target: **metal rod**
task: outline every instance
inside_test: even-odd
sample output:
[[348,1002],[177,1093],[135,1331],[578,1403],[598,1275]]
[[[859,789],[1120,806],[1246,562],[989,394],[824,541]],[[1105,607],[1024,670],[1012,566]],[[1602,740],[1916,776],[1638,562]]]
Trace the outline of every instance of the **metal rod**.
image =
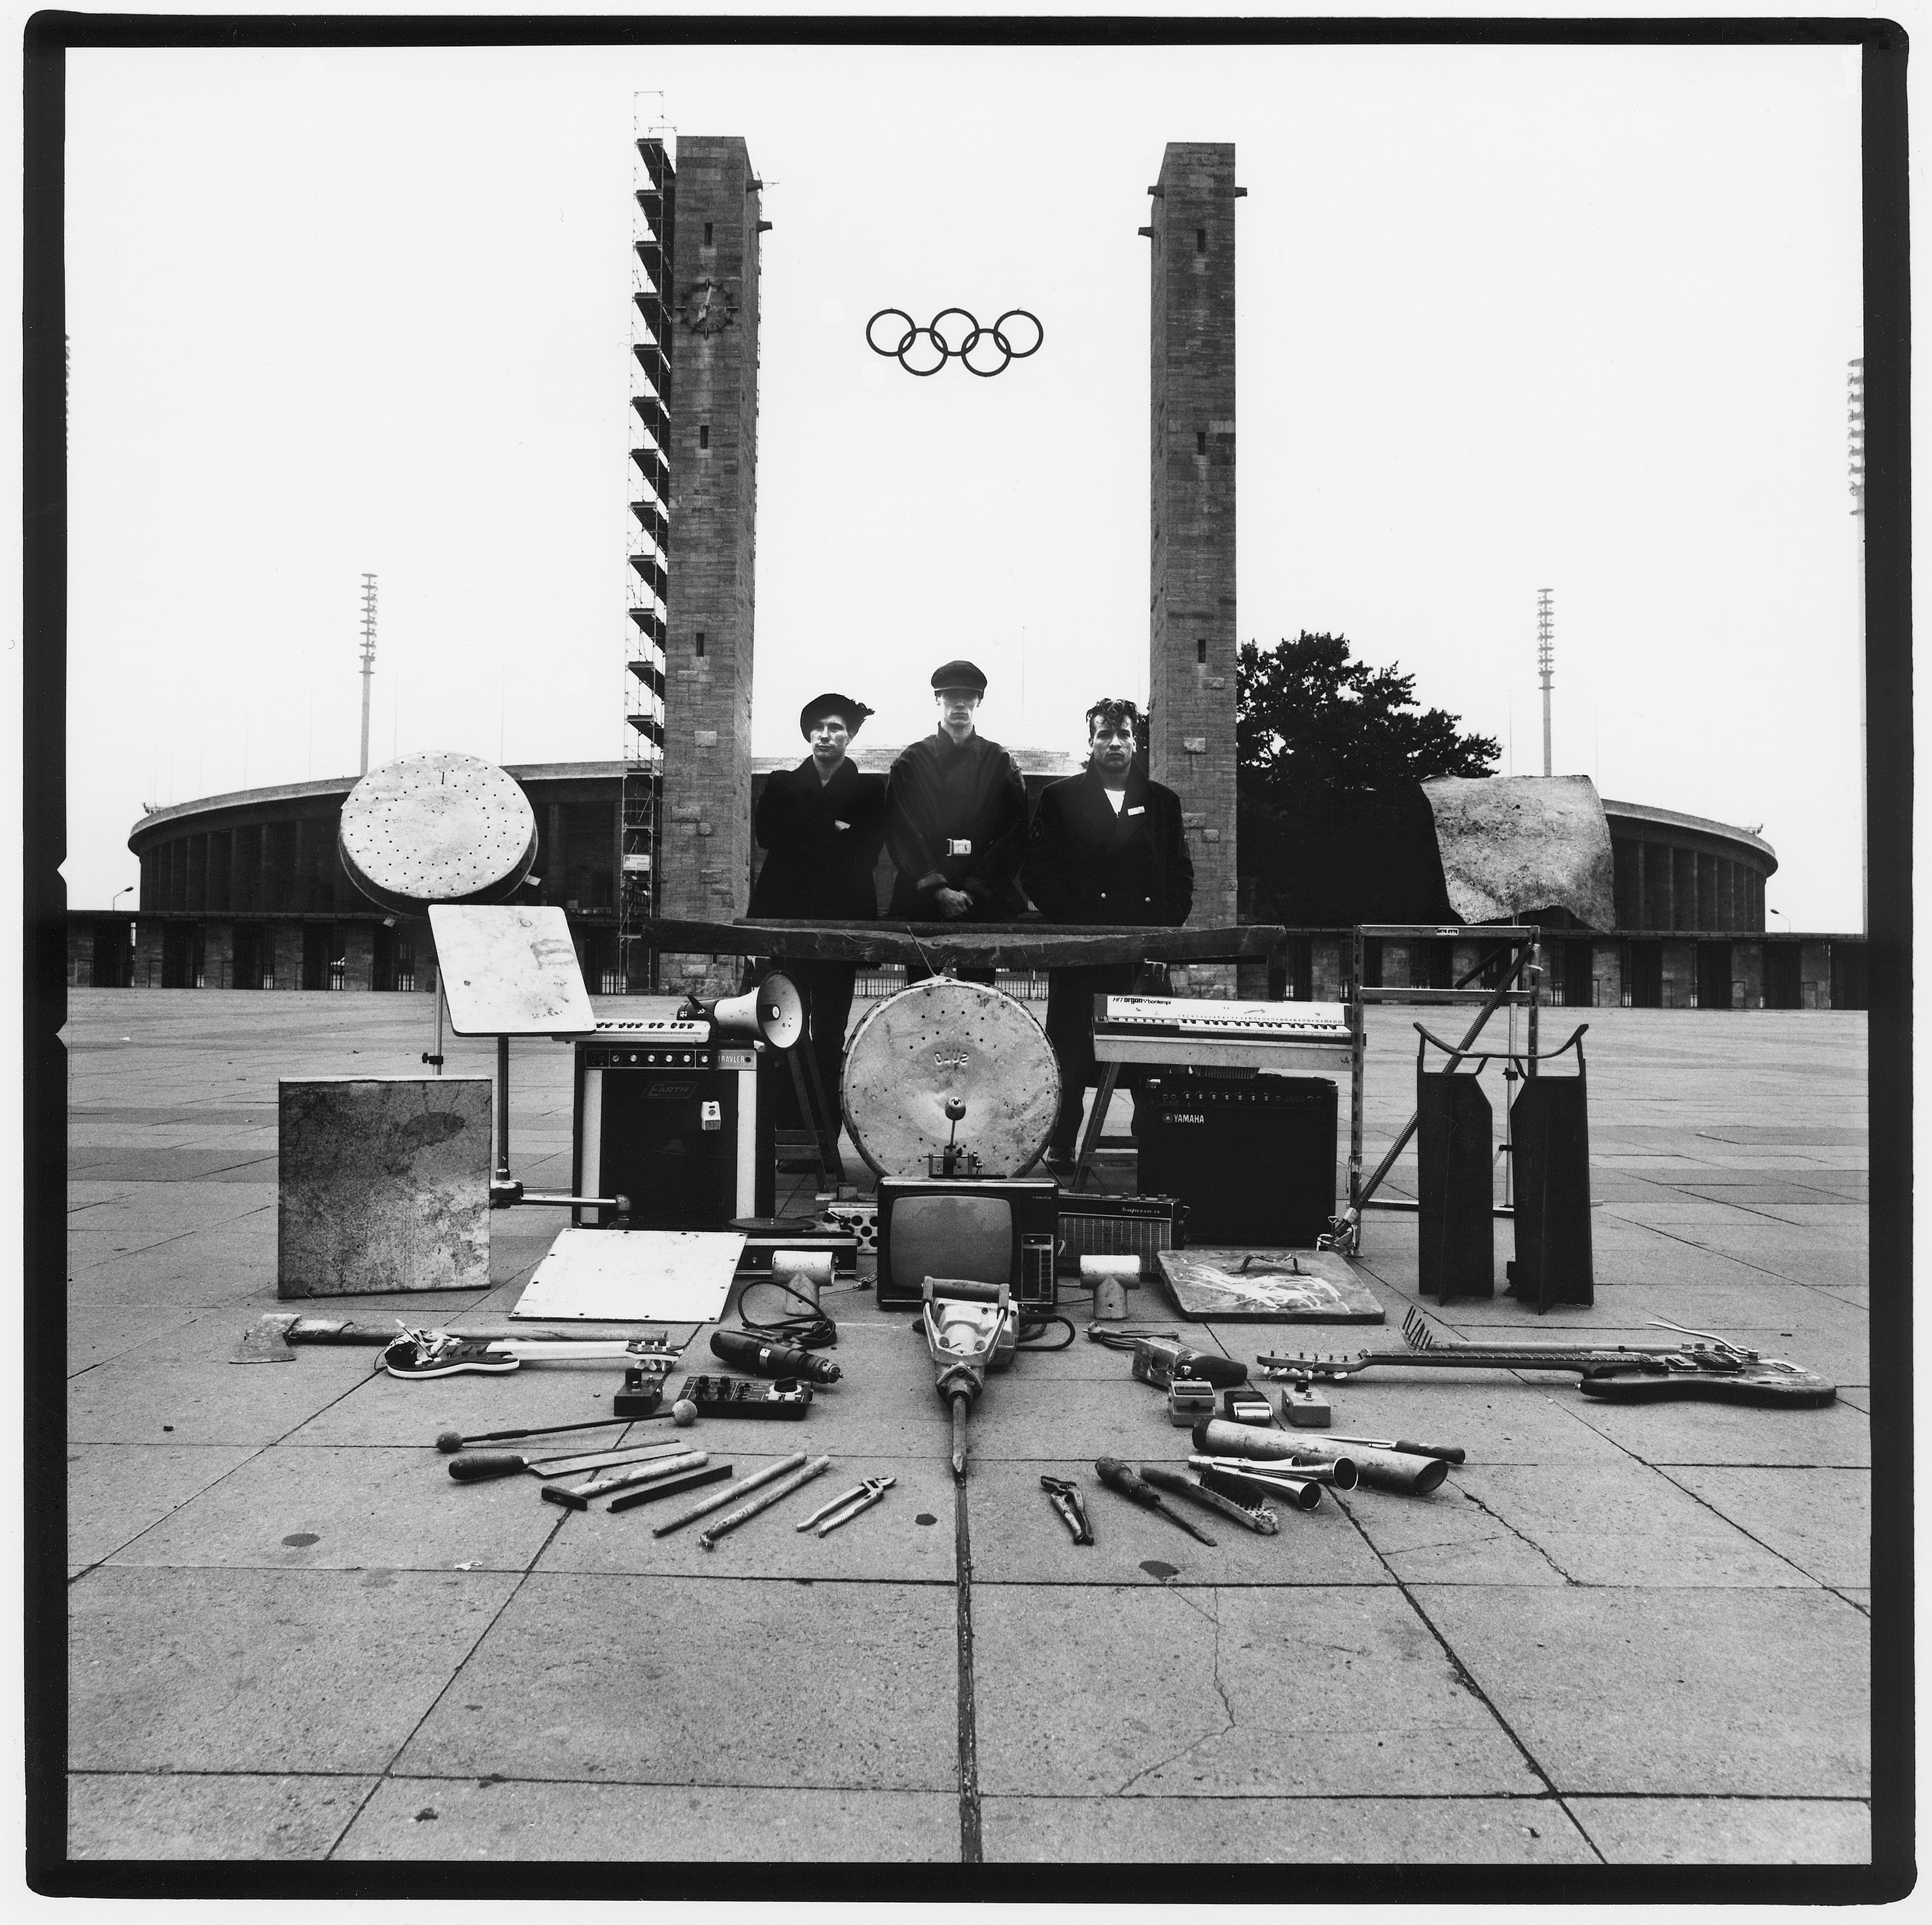
[[652,1530],[654,1536],[663,1536],[730,1503],[749,1491],[767,1483],[806,1463],[807,1455],[802,1450],[741,1479]]
[[713,1548],[717,1539],[773,1506],[830,1468],[832,1460],[828,1454],[812,1461],[700,1533],[698,1542],[706,1551]]

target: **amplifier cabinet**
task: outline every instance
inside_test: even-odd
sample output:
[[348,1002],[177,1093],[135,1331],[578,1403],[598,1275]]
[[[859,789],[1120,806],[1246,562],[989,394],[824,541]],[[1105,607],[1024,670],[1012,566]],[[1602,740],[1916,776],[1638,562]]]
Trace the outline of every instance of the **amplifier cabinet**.
[[1140,1257],[1144,1276],[1156,1274],[1158,1251],[1185,1247],[1188,1206],[1174,1197],[1075,1193],[1061,1195],[1058,1226],[1060,1240],[1058,1268],[1062,1275],[1078,1275],[1083,1256],[1133,1256]]
[[1187,1234],[1198,1244],[1310,1248],[1328,1229],[1336,1209],[1337,1092],[1330,1079],[1267,1075],[1230,1081],[1168,1077],[1147,1081],[1135,1096],[1141,1188],[1180,1199],[1187,1206]]
[[722,1230],[734,1217],[772,1215],[775,1193],[771,1092],[766,1081],[776,1056],[762,1041],[714,1039],[708,1044],[642,1046],[597,1041],[576,1045],[573,1145],[574,1194],[626,1197],[629,1207],[614,1219],[620,1227],[686,1230]]

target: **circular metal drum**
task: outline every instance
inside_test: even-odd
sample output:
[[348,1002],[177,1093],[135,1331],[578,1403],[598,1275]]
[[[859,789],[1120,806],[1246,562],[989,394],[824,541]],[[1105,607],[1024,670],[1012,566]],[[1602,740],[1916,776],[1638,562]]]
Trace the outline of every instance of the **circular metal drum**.
[[842,1085],[844,1110],[852,1140],[868,1166],[879,1176],[923,1177],[928,1174],[927,1157],[944,1150],[953,1128],[945,1109],[950,1098],[964,1103],[956,1141],[978,1155],[981,1174],[1020,1176],[1037,1162],[1049,1141],[1060,1098],[1055,1054],[1040,1023],[1022,1004],[988,986],[943,978],[929,978],[878,1003],[862,1018],[848,1044]]
[[521,885],[536,858],[537,830],[534,813],[520,787],[501,769],[479,758],[450,751],[403,758],[364,776],[344,802],[338,843],[345,871],[363,893],[383,908],[408,914],[431,903],[490,904],[506,900]]

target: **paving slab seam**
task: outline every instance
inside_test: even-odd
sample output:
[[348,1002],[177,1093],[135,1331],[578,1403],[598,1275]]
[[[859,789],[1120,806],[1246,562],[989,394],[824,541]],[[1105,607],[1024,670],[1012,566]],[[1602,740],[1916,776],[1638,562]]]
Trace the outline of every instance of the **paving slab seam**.
[[976,1722],[971,1605],[971,1572],[969,1506],[966,1482],[963,1478],[956,1480],[956,1617],[957,1641],[958,1795],[962,1863],[976,1864],[983,1861],[982,1817],[977,1767]]
[[1455,1680],[1479,1703],[1517,1750],[1527,1767],[1546,1789],[1550,1799],[1572,1824],[1600,1863],[1607,1864],[1608,1860],[1535,1755],[1489,1696],[1484,1692],[1410,1587],[1402,1579],[1352,1512],[1339,1505],[1372,1555],[1388,1570],[1390,1580],[1406,1603],[1436,1642],[1450,1665]]
[[[1580,1581],[1564,1570],[1548,1550],[1510,1523],[1506,1518],[1462,1485],[1456,1486],[1462,1498],[1539,1555],[1567,1585],[1576,1586]],[[1336,1500],[1339,1506],[1347,1508],[1339,1494]]]
[[393,1773],[393,1765],[452,1689],[478,1649],[519,1596],[534,1570],[536,1563],[568,1519],[560,1516],[532,1555],[528,1564],[452,1670],[442,1687],[435,1693],[418,1719],[394,1749],[389,1760],[374,1776],[368,1794],[349,1817],[322,1857],[325,1861],[333,1858],[334,1852]]
[[[1718,1256],[1759,1275],[1808,1290],[1817,1294],[1828,1296],[1834,1293],[1825,1287],[1767,1268],[1731,1251],[1678,1236],[1664,1226],[1643,1223],[1610,1209],[1606,1213],[1617,1217],[1618,1221],[1663,1237],[1706,1254]],[[1777,1223],[1788,1229],[1793,1227],[1778,1219],[1766,1217],[1762,1221]],[[1743,1206],[1727,1206],[1742,1209]]]
[[[70,1574],[68,1581],[70,1587],[98,1569],[166,1522],[176,1514],[212,1491],[274,1446],[272,1443],[260,1446],[240,1461],[214,1478],[210,1483],[182,1500],[123,1542],[118,1544],[91,1563]],[[168,1449],[193,1448],[232,1448],[221,1446],[177,1446],[154,1443],[144,1443],[131,1446],[114,1446],[109,1448]],[[284,1566],[242,1568],[286,1569]]]
[[[143,1255],[171,1243],[242,1221],[250,1216],[275,1209],[278,1206],[272,1200],[237,1212],[233,1217],[217,1218],[210,1222],[197,1224],[187,1230],[138,1247],[116,1251],[112,1254]],[[124,1200],[131,1192],[69,1209],[68,1215],[79,1214],[81,1211]]]
[[1869,1618],[1871,1614],[1869,1605],[1861,1602],[1845,1590],[1836,1585],[1822,1584],[1821,1588],[1838,1598],[1861,1614]]

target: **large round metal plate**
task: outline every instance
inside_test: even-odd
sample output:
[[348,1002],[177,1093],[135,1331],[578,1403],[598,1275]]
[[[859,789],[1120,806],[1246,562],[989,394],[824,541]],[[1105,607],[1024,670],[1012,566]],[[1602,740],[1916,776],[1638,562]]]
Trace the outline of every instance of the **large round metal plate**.
[[1040,1025],[1022,1004],[988,986],[938,977],[917,984],[874,1006],[860,1021],[848,1045],[841,1089],[851,1138],[868,1167],[880,1176],[926,1176],[928,1155],[944,1150],[952,1128],[944,1108],[949,1098],[965,1103],[956,1140],[978,1155],[983,1173],[1019,1176],[1037,1162],[1049,1140],[1060,1097],[1057,1059]]
[[363,893],[385,908],[412,913],[431,903],[488,903],[506,900],[522,883],[536,860],[536,818],[524,791],[505,771],[479,758],[452,751],[405,757],[364,775],[344,801],[338,845],[345,870]]

